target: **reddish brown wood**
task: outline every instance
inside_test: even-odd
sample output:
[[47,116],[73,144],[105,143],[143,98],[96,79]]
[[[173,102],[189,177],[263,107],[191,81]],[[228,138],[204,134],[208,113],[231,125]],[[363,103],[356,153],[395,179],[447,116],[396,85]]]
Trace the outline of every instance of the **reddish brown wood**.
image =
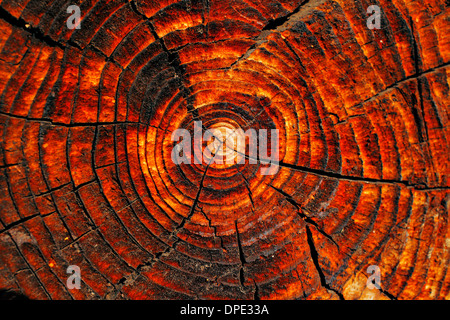
[[[2,0],[0,10],[0,288],[36,299],[450,299],[450,234],[449,230],[450,188],[449,108],[450,6],[445,0],[377,0],[382,12],[382,29],[368,29],[366,10],[374,1],[278,0],[90,1],[78,3],[82,14],[81,29],[68,29],[65,2],[57,0]],[[177,165],[171,161],[171,133],[180,127],[193,131],[193,122],[200,119],[206,128],[280,129],[280,169],[273,177],[259,174],[261,163],[227,166],[203,164]],[[80,266],[82,281],[81,290],[66,288],[68,265]],[[381,272],[381,290],[367,288],[368,266],[377,265]]]

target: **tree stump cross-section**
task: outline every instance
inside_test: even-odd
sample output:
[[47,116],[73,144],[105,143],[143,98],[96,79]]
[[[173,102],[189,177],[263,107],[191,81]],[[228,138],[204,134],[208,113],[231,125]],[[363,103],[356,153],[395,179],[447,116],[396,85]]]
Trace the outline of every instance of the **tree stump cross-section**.
[[[51,0],[0,0],[0,298],[18,294],[34,299],[450,299],[450,237],[449,220],[450,198],[450,2],[443,0],[318,0],[130,0],[71,1]],[[245,132],[268,133],[268,155],[278,153],[275,170],[261,174],[271,166],[259,155],[248,154],[251,147],[261,150],[264,141],[244,136],[244,153],[224,141],[207,157],[197,158],[210,148],[206,140],[199,144],[195,137],[209,131],[230,133]],[[195,139],[183,141],[186,163],[173,162],[174,141],[171,135],[179,129]],[[212,160],[219,154],[243,159],[243,163],[218,163]],[[80,268],[78,289],[71,286],[69,266]],[[269,143],[276,129],[276,148]]]

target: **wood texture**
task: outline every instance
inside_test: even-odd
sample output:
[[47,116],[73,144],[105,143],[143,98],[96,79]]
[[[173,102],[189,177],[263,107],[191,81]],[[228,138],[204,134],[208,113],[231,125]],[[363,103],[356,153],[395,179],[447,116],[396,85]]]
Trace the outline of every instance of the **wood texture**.
[[[450,299],[450,243],[449,220],[450,198],[450,96],[450,5],[444,0],[311,1],[263,0],[126,1],[122,0],[72,1],[82,9],[81,29],[67,29],[67,2],[57,0],[0,0],[0,287],[36,299]],[[219,126],[280,130],[280,168],[275,176],[259,175],[260,163],[229,166],[173,164],[171,134],[177,127],[192,130],[193,120],[201,120],[207,128]],[[67,266],[80,266],[82,283],[80,291],[66,288]],[[367,28],[367,8],[374,3],[382,9],[381,30]],[[367,289],[367,266],[378,265],[381,271],[381,290]]]

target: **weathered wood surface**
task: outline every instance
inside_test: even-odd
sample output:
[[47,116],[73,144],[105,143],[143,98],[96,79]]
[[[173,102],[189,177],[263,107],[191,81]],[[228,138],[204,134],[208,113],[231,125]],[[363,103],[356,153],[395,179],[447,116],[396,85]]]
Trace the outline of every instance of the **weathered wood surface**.
[[[0,289],[20,292],[32,299],[397,299],[450,299],[450,235],[449,231],[450,183],[449,113],[450,5],[445,0],[310,1],[264,0],[142,1],[72,1],[81,8],[81,29],[67,29],[67,2],[56,0],[2,0],[0,6]],[[170,159],[171,132],[178,128],[191,128],[194,118],[207,125],[280,130],[280,169],[275,176],[258,175],[259,164],[238,166],[176,165]],[[374,4],[383,9],[381,30],[367,28],[367,6]],[[82,282],[80,291],[66,288],[67,266],[80,266]],[[367,266],[376,265],[381,269],[381,290],[367,289]]]

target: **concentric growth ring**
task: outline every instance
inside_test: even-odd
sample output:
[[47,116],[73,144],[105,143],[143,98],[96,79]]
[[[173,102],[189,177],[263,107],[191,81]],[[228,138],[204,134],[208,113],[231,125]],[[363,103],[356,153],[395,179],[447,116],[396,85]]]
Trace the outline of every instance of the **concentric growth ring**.
[[[373,3],[340,1],[251,1],[247,0],[171,1],[80,1],[80,28],[68,28],[69,13],[62,0],[1,1],[0,38],[0,132],[2,136],[0,152],[0,289],[18,291],[31,298],[74,299],[344,299],[449,299],[450,281],[450,237],[448,223],[450,202],[449,93],[450,42],[448,35],[449,7],[444,1],[375,1],[382,12],[380,29],[369,29],[367,7]],[[82,287],[73,290],[67,286],[67,267],[79,266]],[[371,288],[368,267],[379,271],[381,290]]]

